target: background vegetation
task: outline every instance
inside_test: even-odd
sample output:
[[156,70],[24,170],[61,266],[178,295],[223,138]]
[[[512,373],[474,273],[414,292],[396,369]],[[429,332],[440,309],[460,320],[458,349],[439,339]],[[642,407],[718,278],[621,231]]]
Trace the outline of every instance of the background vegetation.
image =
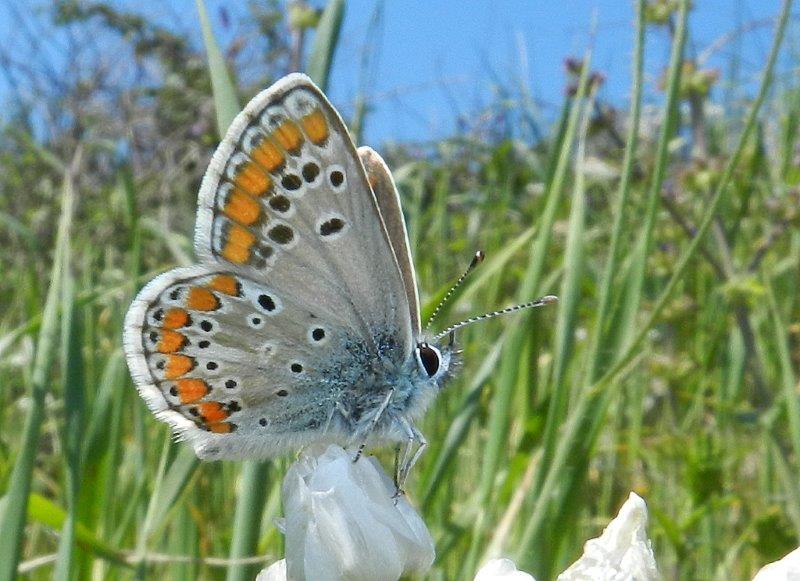
[[[797,79],[772,76],[776,55],[794,56],[782,43],[791,5],[785,1],[759,82],[745,101],[728,99],[723,88],[741,80],[709,70],[687,52],[687,0],[642,0],[631,7],[637,30],[629,110],[616,109],[602,100],[602,76],[592,72],[591,53],[566,64],[569,82],[560,117],[540,127],[525,100],[506,99],[479,115],[485,122],[437,144],[398,144],[381,146],[401,189],[427,312],[478,247],[489,256],[445,313],[442,322],[547,293],[561,296],[559,307],[490,322],[461,333],[466,368],[430,411],[422,427],[432,443],[407,489],[435,537],[438,555],[430,579],[469,579],[487,556],[510,556],[539,579],[548,579],[569,564],[633,489],[647,500],[652,518],[649,529],[665,579],[743,579],[800,543],[800,384],[800,145],[800,95]],[[0,49],[1,69],[21,96],[0,132],[0,423],[0,580],[19,572],[31,578],[247,578],[282,555],[281,537],[272,523],[280,514],[280,482],[288,462],[201,464],[150,415],[132,387],[121,350],[121,320],[136,290],[162,269],[192,262],[191,241],[198,184],[221,131],[244,101],[290,69],[303,68],[325,87],[346,2],[331,0],[322,13],[260,2],[221,53],[199,3],[204,44],[103,3],[66,1],[19,19],[69,33],[68,75]],[[644,40],[658,27],[669,29],[672,46],[657,107],[642,107]],[[120,54],[114,68],[106,68],[91,52],[99,39]],[[352,127],[358,137],[370,104],[359,101]],[[32,50],[46,42],[46,37],[31,36]]]

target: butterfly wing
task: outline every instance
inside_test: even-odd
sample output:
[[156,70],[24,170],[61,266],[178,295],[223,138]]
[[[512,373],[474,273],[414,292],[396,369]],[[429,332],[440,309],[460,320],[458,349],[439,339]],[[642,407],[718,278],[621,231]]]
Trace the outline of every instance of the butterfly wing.
[[167,272],[144,287],[126,316],[125,347],[131,371],[142,395],[159,419],[169,422],[180,437],[190,441],[201,458],[268,457],[326,434],[328,440],[349,435],[328,431],[342,389],[363,379],[379,351],[399,366],[410,355],[413,329],[406,289],[376,201],[359,158],[341,119],[319,90],[303,75],[290,75],[254,98],[234,121],[211,162],[201,187],[195,245],[202,265]]
[[[349,376],[369,355],[366,345],[341,318],[329,313],[322,305],[311,305],[279,292],[269,284],[249,279],[229,269],[202,265],[172,270],[151,281],[140,293],[129,309],[125,325],[125,348],[132,374],[143,398],[158,418],[169,423],[180,439],[188,440],[202,459],[267,458],[316,439],[327,429],[341,387],[351,381]],[[326,433],[328,440],[346,443],[348,434]]]
[[378,153],[369,147],[363,146],[358,148],[358,153],[366,171],[369,184],[372,189],[389,236],[396,260],[401,272],[410,310],[412,327],[415,336],[419,335],[421,328],[418,290],[416,275],[411,254],[406,224],[401,208],[400,197],[393,178],[385,162]]
[[410,312],[402,280],[377,204],[354,146],[341,118],[324,96],[306,76],[293,73],[255,97],[236,118],[212,160],[201,187],[195,243],[196,252],[204,261],[228,264],[247,276],[265,278],[281,292],[300,295],[312,303],[325,300],[330,311],[345,314],[365,337],[390,329],[398,334],[399,341],[410,350],[411,341]]

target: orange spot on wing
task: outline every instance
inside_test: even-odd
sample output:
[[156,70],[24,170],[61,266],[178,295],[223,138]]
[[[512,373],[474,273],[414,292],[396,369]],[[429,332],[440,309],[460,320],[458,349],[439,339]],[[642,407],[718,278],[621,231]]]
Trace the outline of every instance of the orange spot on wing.
[[236,427],[235,425],[227,422],[222,422],[214,424],[208,426],[208,430],[214,433],[230,433],[234,431]]
[[239,296],[241,291],[239,283],[235,277],[228,275],[216,275],[209,284],[212,289],[225,294],[233,296]]
[[246,192],[254,196],[260,196],[269,192],[272,186],[272,181],[270,177],[259,168],[256,164],[248,162],[241,165],[237,174],[234,180],[234,184],[237,188]]
[[181,403],[192,403],[201,399],[209,393],[210,389],[207,383],[200,379],[188,378],[186,379],[181,379],[176,382],[176,387]]
[[240,264],[247,262],[250,257],[250,251],[256,239],[252,233],[243,227],[236,224],[232,224],[227,233],[227,237],[222,252],[223,257],[232,262]]
[[289,120],[286,120],[278,127],[272,135],[282,148],[291,153],[296,154],[299,150],[303,141],[303,136],[296,124]]
[[191,310],[206,311],[210,311],[218,309],[220,305],[219,299],[209,290],[202,287],[191,287],[189,290],[187,300],[187,305]]
[[317,108],[315,111],[303,117],[301,121],[303,129],[311,141],[317,145],[323,144],[327,139],[329,135],[329,129],[325,118],[322,112]]
[[161,336],[157,346],[157,350],[162,353],[172,353],[182,348],[187,343],[187,338],[182,334],[172,330],[165,329],[161,331]]
[[165,370],[165,375],[166,379],[177,379],[189,371],[194,367],[194,359],[188,356],[182,355],[168,355]]
[[228,196],[225,202],[224,213],[234,221],[244,225],[250,225],[255,223],[259,218],[261,214],[261,206],[254,198],[237,190],[233,190]]
[[249,257],[249,253],[245,248],[234,246],[230,244],[226,244],[226,245],[222,252],[223,257],[232,262],[242,264],[248,261]]
[[179,308],[170,308],[165,314],[162,323],[163,328],[168,329],[175,329],[183,327],[190,323],[190,318],[188,312]]
[[198,405],[198,410],[199,414],[206,423],[210,424],[214,424],[227,418],[229,414],[221,402],[208,402]]
[[270,172],[275,172],[281,168],[285,162],[285,157],[277,145],[267,138],[264,138],[250,153],[251,158]]

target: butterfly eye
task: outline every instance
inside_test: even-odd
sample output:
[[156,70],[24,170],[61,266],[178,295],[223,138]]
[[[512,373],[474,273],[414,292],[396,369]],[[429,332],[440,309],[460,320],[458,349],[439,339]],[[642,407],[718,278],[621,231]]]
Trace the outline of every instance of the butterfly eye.
[[417,347],[417,356],[419,364],[422,366],[429,377],[433,377],[438,371],[440,367],[440,356],[439,352],[436,348],[432,347],[426,343],[420,343]]

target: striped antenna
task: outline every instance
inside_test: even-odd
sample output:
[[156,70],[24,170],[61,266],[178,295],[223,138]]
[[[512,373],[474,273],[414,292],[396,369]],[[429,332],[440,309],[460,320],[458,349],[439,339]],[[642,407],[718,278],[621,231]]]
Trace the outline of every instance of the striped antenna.
[[527,303],[512,306],[496,311],[484,314],[464,320],[449,327],[435,336],[434,339],[438,340],[448,335],[465,326],[481,321],[487,320],[498,316],[516,312],[530,308],[538,307],[558,302],[557,296],[548,295]]
[[459,288],[466,278],[479,264],[483,262],[485,255],[482,250],[477,250],[468,267],[455,283],[448,291],[434,310],[427,322],[425,326],[426,331],[430,327],[431,323],[437,318],[442,308],[449,300],[455,291]]

